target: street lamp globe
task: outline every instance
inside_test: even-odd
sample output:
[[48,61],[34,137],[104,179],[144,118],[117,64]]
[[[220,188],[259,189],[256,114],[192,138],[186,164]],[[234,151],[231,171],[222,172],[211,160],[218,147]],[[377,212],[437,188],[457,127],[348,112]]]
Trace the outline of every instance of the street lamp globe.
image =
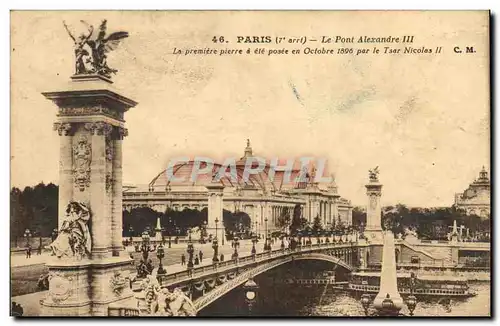
[[255,299],[256,295],[256,293],[252,290],[248,290],[246,293],[246,298],[249,300],[253,301]]
[[417,298],[413,295],[409,295],[406,302],[410,313],[410,316],[413,316],[413,313],[416,307],[417,302]]
[[245,291],[245,296],[247,300],[248,303],[253,303],[255,300],[256,296],[256,292],[258,288],[258,286],[253,279],[249,279],[244,285],[243,287]]

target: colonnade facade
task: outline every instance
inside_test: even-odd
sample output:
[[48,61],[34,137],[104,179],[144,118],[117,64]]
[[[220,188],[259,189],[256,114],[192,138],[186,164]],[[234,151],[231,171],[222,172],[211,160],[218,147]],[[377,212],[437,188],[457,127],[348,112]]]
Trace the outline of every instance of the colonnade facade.
[[[296,197],[270,197],[266,198],[249,196],[228,196],[220,192],[220,198],[222,202],[222,209],[231,212],[245,212],[250,218],[251,230],[263,237],[267,231],[271,232],[280,230],[280,217],[287,216],[292,221],[296,205],[300,208],[300,216],[312,224],[315,217],[319,216],[325,229],[334,226],[340,219],[344,225],[352,225],[352,207],[349,202],[339,197],[329,197],[325,196],[309,197],[304,196]],[[141,207],[148,207],[159,212],[165,212],[169,208],[175,211],[182,211],[186,209],[201,211],[206,208],[211,212],[207,194],[199,195],[187,194],[173,198],[162,198],[150,192],[144,192],[140,197],[136,192],[131,196],[124,192],[123,206],[125,210]],[[221,221],[222,216],[216,218]],[[212,216],[218,215],[212,212]],[[218,213],[221,208],[217,207]]]

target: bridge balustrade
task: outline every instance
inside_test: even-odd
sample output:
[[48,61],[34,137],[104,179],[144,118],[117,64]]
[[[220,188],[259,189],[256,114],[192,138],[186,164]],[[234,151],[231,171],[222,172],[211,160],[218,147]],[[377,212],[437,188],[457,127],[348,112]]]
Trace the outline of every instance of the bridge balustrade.
[[[318,243],[316,244],[312,244],[306,247],[300,246],[294,249],[287,248],[283,249],[280,248],[269,251],[262,252],[251,255],[241,257],[236,260],[229,260],[209,265],[199,267],[192,269],[190,274],[187,270],[170,274],[157,276],[160,285],[167,286],[176,283],[180,283],[195,278],[201,277],[205,275],[209,275],[214,273],[214,271],[221,272],[237,267],[243,266],[267,260],[271,257],[285,256],[300,252],[309,252],[316,249],[329,248],[342,248],[349,249],[352,244],[346,243]],[[339,257],[339,254],[334,256]]]

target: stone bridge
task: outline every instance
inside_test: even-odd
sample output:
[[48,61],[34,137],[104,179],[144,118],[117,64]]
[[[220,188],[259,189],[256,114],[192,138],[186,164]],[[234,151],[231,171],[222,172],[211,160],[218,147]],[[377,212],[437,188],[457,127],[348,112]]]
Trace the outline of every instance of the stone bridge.
[[[181,288],[184,293],[191,298],[198,311],[204,308],[233,289],[244,283],[249,279],[276,267],[296,260],[315,260],[326,261],[350,271],[355,270],[356,261],[359,261],[359,247],[353,242],[331,244],[325,243],[300,246],[294,249],[278,249],[238,258],[206,266],[197,267],[190,272],[186,270],[170,274],[157,276],[160,285],[167,288],[171,291],[176,288]],[[137,308],[131,308],[109,307],[110,316],[137,316],[139,312]]]
[[318,260],[327,261],[351,271],[354,269],[353,264],[356,260],[358,248],[353,244],[314,244],[314,245],[299,247],[294,250],[288,249],[279,249],[239,258],[238,260],[232,260],[221,262],[216,265],[205,266],[193,269],[191,275],[186,271],[158,277],[161,286],[172,289],[179,287],[192,299],[198,311],[202,309],[222,296],[245,282],[249,279],[276,267],[295,260]]

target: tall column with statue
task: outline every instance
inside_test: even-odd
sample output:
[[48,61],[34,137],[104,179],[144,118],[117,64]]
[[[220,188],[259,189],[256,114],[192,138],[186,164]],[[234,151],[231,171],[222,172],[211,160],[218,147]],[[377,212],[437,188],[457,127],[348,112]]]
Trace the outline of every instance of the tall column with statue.
[[124,123],[124,112],[138,104],[116,91],[112,86],[111,74],[118,72],[106,64],[107,52],[128,36],[128,32],[117,32],[107,35],[105,19],[95,34],[92,25],[83,22],[88,32],[75,37],[68,26],[64,25],[75,45],[75,73],[67,86],[61,90],[42,93],[46,98],[54,102],[58,108],[57,120],[54,125],[60,136],[59,203],[59,235],[51,245],[53,255],[47,265],[49,272],[49,290],[45,299],[41,301],[43,316],[86,316],[107,315],[108,306],[113,303],[125,301],[132,297],[128,276],[131,259],[122,253],[122,160],[121,143],[127,132]]
[[365,234],[368,240],[372,242],[381,242],[383,237],[382,233],[381,220],[381,204],[380,204],[382,184],[379,181],[378,177],[379,173],[378,166],[369,172],[369,183],[365,185],[367,192],[368,201],[367,212],[367,221],[365,229]]

